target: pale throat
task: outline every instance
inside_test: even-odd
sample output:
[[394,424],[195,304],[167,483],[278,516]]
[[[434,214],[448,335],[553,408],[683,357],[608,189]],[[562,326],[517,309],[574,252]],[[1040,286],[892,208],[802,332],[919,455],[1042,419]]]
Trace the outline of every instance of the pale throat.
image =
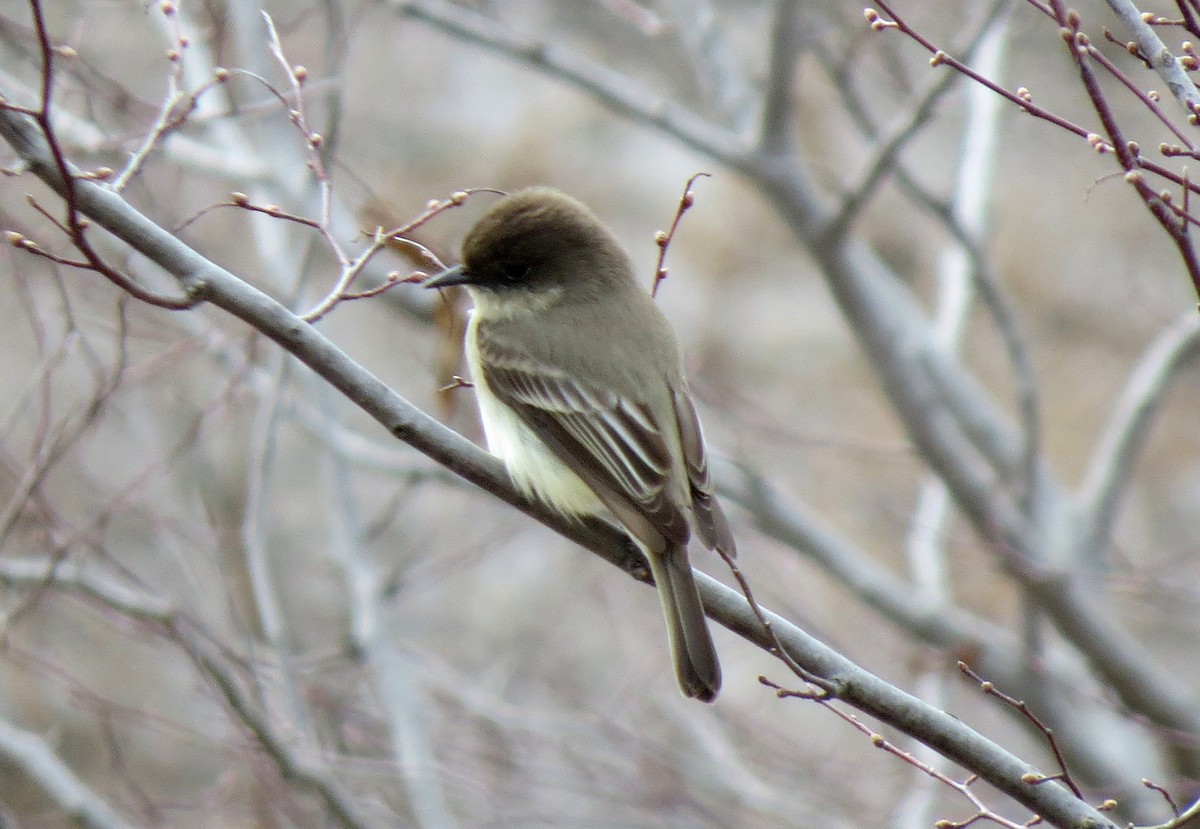
[[544,311],[558,302],[564,293],[563,286],[554,286],[534,291],[521,289],[513,289],[498,291],[469,286],[467,287],[475,306],[475,310],[472,319],[484,316],[490,321],[507,321],[523,316],[535,315]]

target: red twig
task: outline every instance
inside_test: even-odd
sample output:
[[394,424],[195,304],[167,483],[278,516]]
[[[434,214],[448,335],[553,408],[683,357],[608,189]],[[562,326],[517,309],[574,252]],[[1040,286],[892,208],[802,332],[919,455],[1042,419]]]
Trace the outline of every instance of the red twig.
[[[1031,94],[1024,87],[1012,93],[942,51],[897,15],[886,0],[879,0],[876,5],[891,19],[886,19],[870,7],[865,13],[868,22],[874,30],[896,29],[931,52],[931,65],[947,65],[1012,102],[1025,111],[1085,139],[1097,153],[1113,154],[1124,171],[1126,182],[1132,186],[1151,214],[1174,242],[1196,291],[1200,295],[1200,261],[1190,237],[1191,218],[1179,215],[1181,211],[1147,181],[1147,175],[1157,175],[1187,190],[1195,187],[1188,178],[1149,161],[1142,156],[1136,142],[1127,141],[1090,64],[1094,60],[1128,89],[1188,147],[1168,154],[1190,154],[1195,150],[1186,133],[1174,127],[1163,114],[1152,97],[1144,93],[1114,64],[1097,51],[1081,28],[1078,13],[1065,8],[1061,0],[1027,0],[1031,5],[1056,21],[1076,65],[1082,83],[1102,126],[1103,135],[1092,132],[1033,103]],[[1200,113],[1194,111],[1189,119],[1200,119]]]
[[686,184],[668,232],[660,231],[656,234],[655,241],[659,249],[654,280],[651,293],[655,297],[660,284],[668,275],[668,270],[665,266],[665,259],[668,247],[673,239],[684,213],[693,206],[695,197],[692,188],[696,180],[701,177],[712,177],[708,172],[698,172],[690,177]]
[[1027,781],[1036,784],[1057,780],[1066,784],[1077,798],[1084,801],[1084,795],[1071,776],[1053,731],[1036,716],[1025,702],[1010,696],[997,689],[990,681],[985,680],[972,670],[966,663],[959,661],[957,665],[960,672],[977,682],[984,693],[998,699],[1018,712],[1034,726],[1045,738],[1060,768],[1060,773],[1052,775],[1046,775]]
[[[24,250],[70,266],[97,272],[126,292],[143,302],[169,310],[183,310],[199,305],[199,299],[186,294],[173,296],[159,293],[142,287],[125,274],[108,265],[94,249],[87,237],[86,231],[90,224],[78,211],[75,182],[80,176],[73,174],[52,124],[53,85],[55,49],[49,35],[40,0],[31,0],[30,6],[42,61],[41,90],[40,107],[26,112],[36,121],[45,139],[63,185],[63,197],[66,207],[64,222],[55,222],[57,227],[66,232],[72,244],[84,256],[84,261],[75,261],[53,256],[20,234],[9,234],[9,242]],[[101,177],[99,170],[90,177]]]

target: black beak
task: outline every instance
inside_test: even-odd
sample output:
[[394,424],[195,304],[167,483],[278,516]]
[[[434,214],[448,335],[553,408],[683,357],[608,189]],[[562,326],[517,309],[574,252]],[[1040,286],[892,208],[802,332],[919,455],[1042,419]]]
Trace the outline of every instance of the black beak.
[[421,284],[425,288],[442,288],[460,285],[467,285],[473,282],[471,275],[465,271],[464,266],[460,264],[434,275]]

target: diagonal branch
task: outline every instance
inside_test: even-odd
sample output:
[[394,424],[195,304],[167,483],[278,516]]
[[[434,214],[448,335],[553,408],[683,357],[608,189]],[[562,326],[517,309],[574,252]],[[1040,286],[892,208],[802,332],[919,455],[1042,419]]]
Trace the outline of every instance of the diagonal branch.
[[1092,458],[1080,491],[1079,501],[1082,514],[1079,538],[1081,563],[1097,565],[1111,543],[1111,535],[1121,502],[1133,478],[1133,471],[1163,400],[1184,367],[1200,355],[1200,316],[1190,310],[1160,334],[1147,349],[1131,373]]
[[[225,310],[278,343],[396,436],[460,475],[628,571],[637,558],[621,534],[599,521],[573,523],[524,498],[513,488],[498,460],[421,412],[275,300],[211,262],[145,217],[111,190],[93,182],[82,181],[72,190],[80,211],[175,276],[190,295]],[[1055,826],[1116,829],[1115,824],[1058,784],[1035,785],[1037,770],[953,717],[893,687],[774,614],[768,614],[774,630],[791,657],[805,669],[832,682],[842,700],[930,746],[981,777]],[[765,650],[774,644],[741,594],[700,573],[697,579],[707,613],[720,623]],[[15,148],[34,173],[59,193],[67,187],[37,130],[24,115],[0,110],[0,134]],[[232,706],[236,682],[221,686]],[[197,653],[198,663],[208,671],[206,654]],[[297,768],[305,781],[310,770]]]
[[1189,114],[1200,108],[1200,92],[1179,61],[1170,51],[1158,36],[1153,27],[1143,17],[1143,12],[1130,0],[1107,0],[1109,7],[1132,32],[1141,51],[1149,60],[1152,67],[1166,83],[1172,94],[1184,107]]
[[745,160],[746,148],[734,133],[715,125],[665,96],[647,92],[628,78],[601,64],[587,60],[568,48],[527,38],[504,29],[492,19],[443,0],[392,0],[391,6],[399,13],[422,21],[454,37],[486,48],[530,66],[546,76],[565,81],[585,91],[610,108],[636,120],[662,129],[688,146],[738,168]]
[[916,136],[935,114],[935,109],[958,79],[954,72],[944,71],[927,84],[925,89],[917,94],[907,113],[897,119],[892,126],[876,137],[872,155],[868,158],[841,200],[837,214],[830,223],[827,231],[832,238],[843,235],[882,183],[894,171],[900,151]]
[[72,824],[91,829],[132,829],[131,825],[119,816],[108,803],[82,781],[54,752],[44,739],[37,734],[17,727],[0,717],[0,759],[20,768],[62,811]]
[[[458,38],[487,48],[574,86],[620,114],[656,128],[754,180],[807,247],[814,251],[839,303],[910,426],[939,443],[932,462],[940,471],[948,470],[969,489],[956,488],[956,496],[982,507],[997,500],[997,485],[1020,463],[1021,443],[1001,411],[960,363],[930,347],[927,322],[910,290],[862,243],[830,244],[831,212],[814,190],[805,167],[789,157],[767,156],[742,146],[734,135],[642,88],[620,74],[563,49],[530,40],[507,31],[490,18],[439,0],[395,0],[396,11],[426,22]],[[1000,523],[1010,535],[1019,534],[1015,511],[994,510],[986,523]],[[990,464],[1003,472],[985,469]]]

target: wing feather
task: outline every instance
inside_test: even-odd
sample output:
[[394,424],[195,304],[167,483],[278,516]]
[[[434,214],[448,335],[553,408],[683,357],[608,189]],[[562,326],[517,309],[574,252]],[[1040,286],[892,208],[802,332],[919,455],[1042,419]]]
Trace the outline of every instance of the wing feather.
[[688,475],[697,534],[709,549],[719,548],[731,557],[736,557],[736,546],[727,520],[719,503],[714,496],[709,474],[702,431],[694,405],[686,389],[675,389],[673,396],[681,443]]
[[646,405],[621,397],[610,390],[576,380],[559,368],[547,365],[480,336],[482,378],[494,394],[520,417],[567,466],[579,475],[623,522],[632,512],[642,519],[636,523],[649,526],[664,538],[685,544],[690,533],[686,513],[673,495],[672,455],[666,440],[674,438],[674,428],[667,437]]

